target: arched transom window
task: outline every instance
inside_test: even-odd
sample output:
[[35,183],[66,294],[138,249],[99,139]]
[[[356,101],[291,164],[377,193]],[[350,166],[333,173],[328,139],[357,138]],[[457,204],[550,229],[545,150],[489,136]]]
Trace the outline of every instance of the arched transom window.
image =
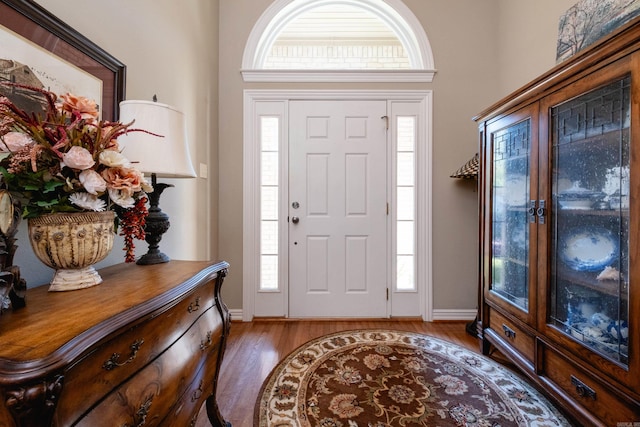
[[356,6],[344,4],[332,4],[314,8],[298,16],[286,25],[278,35],[264,61],[263,67],[269,69],[411,69],[409,58],[400,40],[389,26],[373,13]]
[[431,81],[434,73],[433,58],[425,32],[411,11],[399,0],[276,0],[256,24],[248,41],[243,59],[243,77],[249,81]]

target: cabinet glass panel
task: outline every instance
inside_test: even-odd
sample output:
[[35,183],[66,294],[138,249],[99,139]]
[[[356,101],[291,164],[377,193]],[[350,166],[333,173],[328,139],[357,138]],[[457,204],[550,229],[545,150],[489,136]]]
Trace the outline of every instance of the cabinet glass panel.
[[630,78],[628,77],[551,108],[553,170],[552,174],[551,257],[552,266],[550,323],[593,350],[611,359],[624,364],[628,363],[629,265],[629,165],[630,115]]
[[491,134],[493,145],[493,179],[492,183],[493,205],[492,232],[492,276],[491,291],[522,310],[527,311],[529,302],[529,279],[528,262],[529,248],[529,231],[527,209],[529,193],[530,120],[525,120]]

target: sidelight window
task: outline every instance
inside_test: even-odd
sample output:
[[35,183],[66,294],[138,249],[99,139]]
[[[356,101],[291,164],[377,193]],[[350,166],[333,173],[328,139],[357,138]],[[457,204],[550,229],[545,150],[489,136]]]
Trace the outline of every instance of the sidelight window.
[[279,288],[278,281],[279,231],[278,227],[279,199],[279,133],[280,121],[279,117],[260,117],[260,140],[261,148],[260,155],[261,177],[261,216],[260,221],[261,231],[260,290],[275,290]]
[[415,272],[415,255],[416,251],[415,238],[415,192],[416,186],[415,163],[416,133],[416,118],[412,116],[397,116],[396,167],[396,219],[395,223],[396,229],[396,289],[400,291],[412,291],[416,289]]

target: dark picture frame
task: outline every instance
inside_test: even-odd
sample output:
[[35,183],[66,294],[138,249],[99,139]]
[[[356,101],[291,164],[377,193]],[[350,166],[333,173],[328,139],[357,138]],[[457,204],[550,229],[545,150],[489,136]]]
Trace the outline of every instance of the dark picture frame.
[[[125,98],[125,86],[126,66],[121,62],[84,36],[56,17],[41,6],[31,0],[0,0],[0,25],[48,51],[63,60],[94,76],[102,81],[102,98],[99,103],[102,113],[102,119],[112,121],[118,119],[119,103]],[[0,45],[0,58],[2,53],[2,49]]]

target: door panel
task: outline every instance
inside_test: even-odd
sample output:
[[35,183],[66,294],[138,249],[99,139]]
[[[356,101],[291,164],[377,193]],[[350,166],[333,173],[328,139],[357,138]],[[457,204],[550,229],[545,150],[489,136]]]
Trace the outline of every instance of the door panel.
[[387,263],[387,171],[385,122],[382,118],[386,113],[386,101],[292,101],[290,105],[289,182],[289,255],[289,312],[291,317],[385,317],[387,312],[386,293]]
[[490,198],[484,201],[486,212],[491,212],[491,218],[485,231],[486,236],[492,236],[485,241],[485,251],[491,255],[484,267],[485,281],[489,285],[485,290],[486,300],[530,324],[535,324],[537,312],[536,294],[529,291],[535,288],[537,277],[537,252],[529,250],[530,242],[537,242],[538,224],[542,219],[535,214],[542,205],[538,199],[537,146],[532,146],[538,139],[538,104],[533,104],[515,113],[490,123],[487,127],[487,145],[485,155],[487,176],[486,191]]

